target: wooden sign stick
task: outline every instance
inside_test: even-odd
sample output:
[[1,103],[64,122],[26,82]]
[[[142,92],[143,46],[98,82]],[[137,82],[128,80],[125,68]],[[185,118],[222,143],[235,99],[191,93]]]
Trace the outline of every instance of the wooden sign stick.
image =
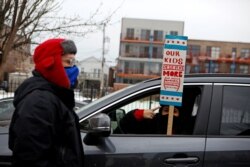
[[174,106],[169,106],[168,120],[167,131],[167,135],[172,135],[173,120],[174,112]]

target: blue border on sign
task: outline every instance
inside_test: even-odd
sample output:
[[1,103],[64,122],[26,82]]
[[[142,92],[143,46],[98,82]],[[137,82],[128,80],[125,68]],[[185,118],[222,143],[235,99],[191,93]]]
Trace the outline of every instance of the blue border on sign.
[[170,49],[183,50],[187,50],[187,46],[179,45],[175,45],[165,44],[164,47],[164,49]]
[[165,39],[175,39],[184,40],[188,40],[188,37],[186,36],[179,36],[169,35],[165,35]]
[[160,99],[160,105],[164,105],[177,106],[182,106],[182,103],[181,102],[177,102],[165,101],[161,101]]
[[183,92],[182,94],[182,92],[171,91],[161,90],[160,93],[162,95],[167,95],[174,96],[178,96],[182,97]]

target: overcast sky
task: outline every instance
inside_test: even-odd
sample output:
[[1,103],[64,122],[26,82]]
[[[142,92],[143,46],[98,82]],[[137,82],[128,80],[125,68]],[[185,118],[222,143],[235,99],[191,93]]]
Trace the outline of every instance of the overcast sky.
[[[66,0],[63,4],[63,10],[60,12],[64,15],[78,15],[86,19],[102,4],[99,13],[96,17],[97,20],[109,15],[115,10],[118,9],[111,19],[111,24],[106,27],[106,37],[110,37],[110,40],[106,47],[108,52],[105,57],[108,64],[114,64],[119,52],[119,39],[121,28],[121,18],[125,17],[130,18],[155,19],[164,20],[171,20],[184,21],[184,35],[191,39],[198,39],[222,41],[247,42],[250,42],[250,0]],[[101,30],[88,35],[84,38],[73,38],[76,42],[78,49],[78,60],[82,60],[88,57],[93,56],[100,58],[102,57],[102,31]]]

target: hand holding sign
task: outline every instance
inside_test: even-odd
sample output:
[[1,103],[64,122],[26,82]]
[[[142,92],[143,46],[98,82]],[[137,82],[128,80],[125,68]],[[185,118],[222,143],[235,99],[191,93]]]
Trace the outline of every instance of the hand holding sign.
[[159,105],[158,107],[151,109],[144,109],[143,116],[143,118],[148,119],[152,119],[155,115],[155,111],[159,109],[160,107]]

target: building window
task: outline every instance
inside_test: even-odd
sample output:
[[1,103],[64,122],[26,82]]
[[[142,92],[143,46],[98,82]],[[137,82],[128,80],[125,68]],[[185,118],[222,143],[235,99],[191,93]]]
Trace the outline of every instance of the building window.
[[153,47],[153,58],[163,58],[163,48],[161,47]]
[[207,56],[212,58],[213,59],[218,59],[220,54],[220,47],[214,47],[208,46],[207,49]]
[[209,62],[205,64],[205,72],[208,73],[218,73],[219,71],[219,64],[212,61],[209,61]]
[[144,29],[142,29],[141,32],[141,40],[148,40],[149,42],[150,34],[150,30]]
[[143,74],[144,72],[144,63],[138,62],[125,62],[125,68],[124,72],[127,74]]
[[124,69],[125,67],[124,72],[125,73],[129,73],[129,62],[125,62]]
[[219,58],[220,52],[220,48],[218,47],[212,47],[211,50],[211,57],[217,59]]
[[232,48],[232,53],[231,58],[235,59],[237,54],[237,48]]
[[147,46],[143,46],[141,47],[140,48],[140,57],[143,58],[149,58],[150,56],[149,51],[149,47]]
[[214,63],[214,66],[211,68],[213,68],[213,72],[216,73],[220,72],[219,71],[219,64],[218,63]]
[[174,35],[174,36],[178,35],[178,31],[170,31],[170,35]]
[[247,59],[250,57],[250,49],[242,49],[241,52],[240,58]]
[[187,51],[189,56],[194,57],[198,57],[200,54],[200,45],[188,45],[188,51]]
[[163,31],[155,30],[154,31],[154,41],[163,41]]
[[144,63],[139,63],[139,70],[138,68],[139,74],[144,74]]
[[191,58],[193,67],[190,72],[195,72],[196,74],[199,70],[199,66],[198,68],[199,62],[198,58],[200,55],[200,45],[188,45],[188,52],[187,50],[188,54],[188,58],[189,57]]
[[[162,63],[157,63],[149,62],[145,65],[148,65],[148,74],[151,75],[161,76],[162,67]],[[147,72],[146,73],[147,75]]]
[[191,65],[190,64],[186,64],[185,69],[185,74],[189,74],[191,70]]
[[130,53],[130,45],[125,45],[125,53]]
[[247,74],[248,74],[248,65],[240,65],[239,67],[240,73]]
[[134,39],[134,29],[132,28],[127,28],[126,37],[126,39]]
[[100,71],[100,69],[96,69],[95,67],[94,72],[94,78],[100,78],[101,69]]
[[211,57],[211,46],[207,46],[206,51],[206,55],[207,57]]

